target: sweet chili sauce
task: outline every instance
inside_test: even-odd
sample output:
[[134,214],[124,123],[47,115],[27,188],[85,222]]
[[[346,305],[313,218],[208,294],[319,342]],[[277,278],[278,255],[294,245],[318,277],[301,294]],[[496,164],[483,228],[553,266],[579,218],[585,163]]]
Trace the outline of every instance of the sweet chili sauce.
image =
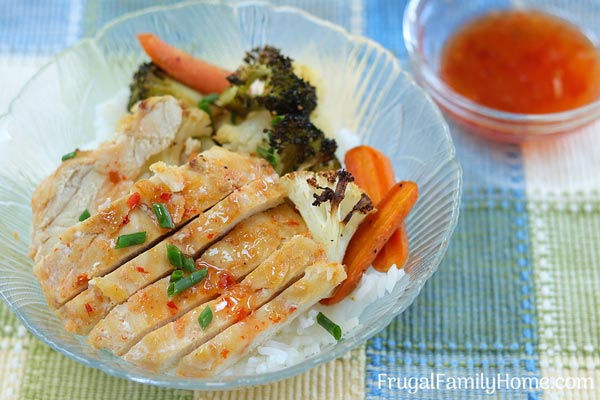
[[493,12],[470,22],[456,32],[445,44],[441,57],[440,76],[455,91],[481,105],[507,112],[541,114],[570,110],[592,102],[600,97],[600,53],[589,39],[576,27],[562,19],[542,12],[530,10],[509,10]]

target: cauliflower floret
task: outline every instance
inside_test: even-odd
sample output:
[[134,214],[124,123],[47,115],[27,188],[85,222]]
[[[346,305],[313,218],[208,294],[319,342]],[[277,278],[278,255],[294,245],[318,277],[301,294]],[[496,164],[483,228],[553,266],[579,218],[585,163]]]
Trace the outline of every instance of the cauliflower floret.
[[298,171],[287,174],[280,181],[288,193],[288,197],[294,204],[302,216],[314,239],[322,245],[326,252],[329,261],[342,262],[348,244],[360,224],[368,214],[375,210],[369,197],[354,184],[352,175],[346,170],[315,172]]
[[256,154],[256,150],[259,145],[265,147],[267,140],[267,134],[263,132],[266,128],[271,126],[271,122],[273,117],[269,111],[264,110],[249,113],[245,119],[236,125],[229,122],[225,122],[218,128],[214,139],[224,147],[230,150],[238,152],[243,152],[251,154]]

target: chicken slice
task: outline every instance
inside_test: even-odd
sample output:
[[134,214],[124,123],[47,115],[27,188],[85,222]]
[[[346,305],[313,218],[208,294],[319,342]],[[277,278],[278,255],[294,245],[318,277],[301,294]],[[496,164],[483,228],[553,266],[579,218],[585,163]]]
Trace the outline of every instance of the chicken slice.
[[[38,278],[51,308],[56,309],[86,288],[89,280],[108,273],[153,245],[172,230],[159,226],[152,207],[153,203],[164,203],[176,228],[182,225],[216,203],[237,188],[264,175],[273,174],[273,170],[265,160],[236,153],[217,147],[202,153],[185,165],[178,167],[169,167],[159,162],[151,166],[155,174],[152,178],[136,182],[129,195],[119,198],[98,213],[66,230],[60,236],[60,242],[50,253],[34,266],[34,272]],[[122,248],[115,248],[119,236],[145,232],[145,242]]]
[[300,216],[285,203],[276,208],[249,218],[241,223],[221,241],[210,247],[195,263],[200,268],[208,267],[208,274],[203,283],[195,286],[178,295],[171,297],[167,294],[170,278],[166,277],[140,290],[130,297],[128,301],[116,307],[92,329],[87,341],[94,347],[107,349],[118,355],[122,355],[147,333],[173,320],[197,306],[215,297],[258,266],[286,240],[295,235],[301,234],[308,235],[308,231]]
[[67,330],[80,334],[85,334],[113,308],[141,289],[172,272],[174,268],[168,260],[166,245],[173,244],[185,253],[195,257],[212,243],[218,240],[245,218],[278,205],[283,201],[284,193],[279,184],[277,176],[274,172],[244,186],[230,195],[202,214],[179,231],[148,251],[129,261],[108,275],[93,279],[88,289],[63,306],[57,314],[63,321]]
[[202,377],[215,375],[237,362],[253,349],[261,344],[321,299],[330,295],[333,289],[346,278],[344,266],[338,263],[329,263],[321,261],[306,268],[304,276],[272,300],[244,319],[228,328],[181,359],[176,368],[176,374],[191,377]]
[[[245,317],[280,292],[303,273],[307,266],[326,259],[325,254],[320,245],[313,240],[303,236],[296,236],[285,243],[241,282],[228,288],[219,298],[200,305],[178,319],[152,332],[131,348],[124,358],[136,365],[155,371],[168,369],[178,360],[231,325]],[[206,328],[202,328],[198,321],[199,317],[207,307],[212,311],[212,321]]]
[[179,165],[185,161],[181,159],[186,140],[192,137],[211,135],[210,118],[206,113],[198,109],[189,107],[169,96],[148,99],[140,103],[136,109],[121,120],[114,140],[102,144],[94,151],[79,151],[76,157],[62,163],[53,174],[46,178],[37,188],[32,197],[33,221],[31,235],[30,255],[36,263],[57,244],[59,234],[77,223],[80,215],[87,209],[91,214],[95,214],[100,206],[108,199],[116,199],[126,194],[134,182],[147,172],[150,164],[155,160],[162,160],[168,163]]

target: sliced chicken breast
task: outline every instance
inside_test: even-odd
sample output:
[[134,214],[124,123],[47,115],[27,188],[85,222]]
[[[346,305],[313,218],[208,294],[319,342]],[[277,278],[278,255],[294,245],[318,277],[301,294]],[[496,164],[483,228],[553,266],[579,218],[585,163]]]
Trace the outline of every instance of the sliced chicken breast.
[[[48,255],[35,265],[34,272],[38,278],[51,308],[56,309],[86,288],[89,280],[108,273],[138,254],[151,247],[164,236],[171,233],[171,229],[160,227],[152,207],[156,203],[164,203],[176,228],[182,225],[219,201],[237,188],[262,176],[274,174],[272,168],[265,160],[232,152],[219,147],[215,147],[202,153],[181,167],[169,167],[158,161],[151,168],[155,175],[151,178],[136,182],[129,195],[119,198],[98,213],[66,230],[59,236],[59,242]],[[119,246],[120,237],[132,234],[142,235],[139,244],[123,247]]]
[[[141,289],[172,272],[175,267],[168,261],[167,244],[175,245],[184,253],[196,257],[209,246],[222,237],[244,219],[282,203],[285,195],[279,184],[277,175],[271,170],[272,174],[267,174],[235,191],[177,232],[156,246],[134,258],[107,275],[91,280],[88,289],[67,303],[59,310],[58,315],[64,321],[66,329],[84,335],[113,308]],[[214,260],[206,259],[208,263],[220,261],[216,257]],[[230,253],[226,255],[231,258],[235,258]]]
[[[177,295],[169,297],[167,291],[171,278],[166,277],[138,291],[124,303],[116,307],[91,330],[87,341],[94,347],[107,349],[118,355],[122,355],[146,334],[173,320],[197,306],[211,299],[226,290],[251,271],[251,276],[261,272],[262,276],[285,275],[285,271],[267,270],[263,261],[285,241],[295,235],[308,235],[308,231],[300,216],[285,204],[276,208],[249,218],[241,223],[221,241],[214,244],[196,261],[197,268],[208,268],[208,274],[203,282]],[[254,278],[255,288],[260,289],[259,285],[267,283]],[[277,262],[285,266],[285,259],[280,258]],[[270,268],[280,267],[272,262]],[[293,242],[302,244],[298,239]]]
[[148,99],[140,103],[132,113],[121,120],[114,140],[100,145],[95,151],[78,151],[77,156],[62,163],[55,172],[44,180],[37,188],[32,197],[33,221],[31,235],[30,255],[37,262],[57,244],[59,234],[77,223],[80,216],[85,209],[94,214],[109,199],[116,199],[126,194],[134,182],[147,172],[150,164],[157,160],[162,160],[168,163],[178,165],[186,161],[182,159],[186,142],[192,137],[207,136],[211,134],[210,119],[206,113],[198,109],[189,107],[169,96]]
[[[244,318],[285,288],[302,274],[307,266],[326,259],[324,250],[313,240],[303,236],[296,236],[285,243],[241,282],[228,288],[219,298],[200,305],[178,319],[147,335],[124,356],[126,360],[144,368],[156,371],[168,369],[183,356],[236,322]],[[208,326],[202,328],[199,323],[199,318],[208,307],[213,319]]]
[[231,326],[181,359],[176,368],[176,374],[189,377],[202,377],[215,375],[234,364],[255,348],[268,339],[296,317],[304,312],[323,298],[329,296],[334,288],[347,277],[343,265],[336,263],[319,262],[306,268],[304,276],[272,300],[244,319]]

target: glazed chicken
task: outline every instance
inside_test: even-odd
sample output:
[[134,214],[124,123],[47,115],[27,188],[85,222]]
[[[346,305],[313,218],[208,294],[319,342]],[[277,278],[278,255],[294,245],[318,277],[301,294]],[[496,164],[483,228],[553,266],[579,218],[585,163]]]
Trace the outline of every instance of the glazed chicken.
[[[181,226],[212,206],[238,188],[260,177],[274,173],[270,165],[264,160],[229,151],[219,147],[213,147],[194,158],[181,167],[169,167],[160,161],[150,166],[155,176],[136,182],[129,194],[112,202],[98,213],[64,231],[60,236],[57,244],[48,255],[35,265],[34,272],[38,278],[51,308],[56,309],[79,293],[86,289],[90,280],[110,272],[137,255],[150,248],[165,236],[172,233],[171,229],[161,227],[153,210],[153,203],[163,203],[170,214],[175,228]],[[118,244],[123,235],[141,235],[143,240],[123,247]]]
[[[169,368],[180,358],[236,322],[242,320],[301,275],[306,267],[317,261],[325,260],[325,252],[316,242],[303,236],[295,236],[286,242],[242,281],[227,288],[221,296],[214,300],[200,304],[191,311],[175,321],[156,330],[145,337],[130,350],[124,357],[128,361],[152,370],[164,370]],[[204,330],[198,323],[198,318],[207,307],[211,309],[213,315],[211,324]]]
[[204,377],[217,374],[237,362],[253,349],[263,343],[296,317],[307,310],[321,299],[330,295],[334,288],[346,278],[346,273],[343,265],[336,262],[330,263],[321,261],[307,267],[303,277],[297,281],[272,300],[245,318],[226,329],[181,359],[176,369],[176,374],[189,377]]
[[[195,257],[212,243],[218,240],[242,220],[281,203],[284,195],[275,180],[277,176],[267,175],[242,187],[202,214],[178,232],[146,252],[136,257],[109,274],[92,280],[88,289],[63,306],[58,313],[63,320],[67,329],[79,334],[85,334],[116,305],[121,304],[137,291],[142,297],[141,289],[172,272],[175,268],[168,259],[167,245],[173,245]],[[230,255],[231,262],[223,267],[231,264],[230,274],[236,272],[234,268],[239,268]],[[222,248],[227,242],[218,242],[218,248]],[[259,229],[257,233],[264,233],[265,229]],[[212,247],[211,252],[217,251]],[[160,285],[159,281],[154,286]]]
[[90,151],[78,151],[76,157],[64,161],[58,168],[37,187],[32,198],[33,221],[31,235],[30,255],[37,263],[57,245],[59,235],[66,229],[76,224],[83,211],[87,210],[93,215],[106,203],[107,199],[116,199],[128,193],[133,183],[148,172],[148,168],[154,161],[161,160],[169,164],[178,165],[186,161],[186,145],[192,138],[210,135],[210,118],[206,113],[196,108],[192,108],[170,96],[150,98],[138,104],[134,110],[120,121],[114,140],[101,144],[97,149]]
[[[168,296],[169,277],[164,278],[137,292],[125,303],[112,310],[105,319],[99,322],[89,334],[88,341],[93,347],[106,348],[118,355],[122,355],[145,334],[171,321],[195,307],[211,299],[226,290],[249,273],[254,274],[262,267],[262,262],[274,251],[292,236],[300,234],[308,235],[308,231],[299,215],[284,204],[274,209],[253,216],[237,225],[235,229],[224,238],[206,250],[196,262],[197,268],[208,267],[208,274],[201,285],[195,286],[176,296]],[[259,268],[254,270],[260,264]]]

